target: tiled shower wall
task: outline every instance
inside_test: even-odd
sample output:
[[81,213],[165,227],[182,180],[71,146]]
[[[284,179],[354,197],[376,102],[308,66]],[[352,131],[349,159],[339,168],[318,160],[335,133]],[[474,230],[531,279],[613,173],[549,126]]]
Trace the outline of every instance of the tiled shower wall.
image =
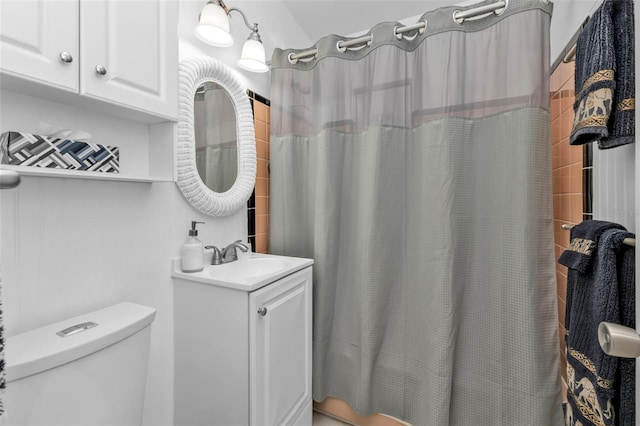
[[[586,219],[592,219],[591,209],[592,199],[592,144],[573,146],[568,143],[574,117],[573,107],[574,99],[574,62],[560,64],[551,74],[551,132],[552,154],[554,223],[555,247],[556,261],[564,250],[569,246],[569,231],[561,225],[574,225]],[[557,294],[560,337],[561,369],[562,375],[566,382],[565,327],[567,268],[556,262]]]
[[[556,260],[569,244],[569,231],[561,229],[563,224],[573,225],[583,220],[597,219],[619,223],[632,232],[636,232],[635,219],[635,144],[625,145],[614,149],[600,150],[592,143],[580,146],[569,146],[569,137],[573,120],[574,84],[574,62],[566,64],[562,63],[551,74],[551,115],[554,222]],[[567,268],[556,262],[557,294],[559,320],[562,375],[566,382],[565,323]]]
[[[582,203],[581,172],[580,168],[582,163],[581,150],[577,147],[569,145],[568,139],[570,134],[573,118],[572,104],[574,99],[574,93],[573,64],[561,63],[551,75],[551,132],[552,154],[555,254],[556,261],[569,244],[569,232],[561,228],[563,224],[574,224],[580,222],[582,217]],[[566,382],[565,324],[567,268],[556,262],[557,291],[561,363],[562,375]]]
[[249,242],[251,243],[253,251],[259,253],[268,253],[268,226],[269,188],[270,116],[270,101],[263,97],[249,90],[247,90],[253,108],[257,158],[257,173],[254,193],[248,202],[248,226]]

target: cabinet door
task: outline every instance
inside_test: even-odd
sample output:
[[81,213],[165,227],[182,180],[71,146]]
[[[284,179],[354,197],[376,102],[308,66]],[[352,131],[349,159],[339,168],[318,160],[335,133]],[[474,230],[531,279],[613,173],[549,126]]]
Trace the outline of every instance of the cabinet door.
[[80,0],[80,45],[81,55],[80,94],[128,106],[172,119],[177,118],[177,78],[178,56],[177,21],[177,0]]
[[78,34],[78,0],[0,0],[0,69],[4,72],[69,90],[78,91],[79,49]]
[[264,288],[250,294],[250,313],[250,417],[252,425],[289,425],[304,407],[310,407],[311,391],[311,266]]

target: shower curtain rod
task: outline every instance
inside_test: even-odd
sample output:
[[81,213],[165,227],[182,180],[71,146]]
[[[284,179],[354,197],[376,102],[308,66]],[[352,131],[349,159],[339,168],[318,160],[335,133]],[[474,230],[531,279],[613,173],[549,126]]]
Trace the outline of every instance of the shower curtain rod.
[[590,18],[588,15],[587,17],[583,22],[579,28],[570,40],[564,50],[565,53],[562,61],[565,63],[571,62],[575,59],[575,55],[577,47],[577,40],[579,36],[582,32]]
[[568,63],[574,61],[577,47],[577,40],[590,18],[590,15],[587,16],[580,26],[565,46],[558,57],[553,64],[551,68],[551,73],[562,63]]
[[[587,16],[576,32],[571,38],[563,50],[561,54],[562,62],[567,63],[574,61],[577,47],[577,40],[580,35],[581,34],[590,18],[591,14],[602,4],[602,1],[598,1],[593,5],[591,10]],[[552,71],[556,68],[559,63],[560,58],[554,63],[554,67],[552,67]]]
[[[457,10],[453,12],[453,19],[456,23],[461,24],[467,19],[483,17],[488,14],[493,13],[499,14],[507,8],[507,1],[502,0],[491,4],[481,6],[464,11]],[[370,44],[373,39],[372,33],[367,35],[350,40],[344,41],[338,41],[337,46],[338,50],[344,51],[349,47],[365,43]],[[394,35],[400,39],[402,33],[418,30],[420,34],[426,29],[427,21],[425,20],[411,25],[394,28]],[[295,64],[299,60],[309,60],[318,55],[318,49],[314,48],[298,53],[290,53],[288,57],[290,62]]]
[[[623,241],[624,244],[630,246],[635,247],[636,245],[636,239],[634,238],[625,238]],[[561,229],[565,230],[569,230],[573,228],[573,225],[566,224],[562,224],[561,227]]]

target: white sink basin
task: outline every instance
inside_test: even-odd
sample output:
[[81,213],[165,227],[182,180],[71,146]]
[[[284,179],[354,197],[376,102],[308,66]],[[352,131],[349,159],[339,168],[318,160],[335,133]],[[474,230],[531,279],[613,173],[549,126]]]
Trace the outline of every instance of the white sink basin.
[[249,282],[265,275],[270,276],[289,269],[292,262],[287,260],[287,258],[274,256],[264,257],[251,256],[242,258],[237,261],[220,265],[209,265],[204,269],[212,278],[222,281],[226,281]]
[[185,273],[180,270],[180,259],[174,259],[172,276],[183,279],[249,291],[253,291],[278,279],[302,269],[312,264],[312,259],[301,258],[252,253],[248,255],[239,254],[239,260],[221,265],[206,265],[203,271],[194,273]]

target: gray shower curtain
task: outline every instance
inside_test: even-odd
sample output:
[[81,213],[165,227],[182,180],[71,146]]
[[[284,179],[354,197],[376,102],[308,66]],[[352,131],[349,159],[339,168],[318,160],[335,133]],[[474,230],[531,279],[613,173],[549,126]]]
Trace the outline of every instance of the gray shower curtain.
[[459,425],[561,425],[560,376],[552,214],[549,127],[549,25],[552,6],[539,0],[512,0],[503,13],[457,24],[452,18],[455,8],[443,8],[423,15],[427,31],[394,36],[395,23],[381,23],[372,28],[372,44],[357,49],[340,51],[335,46],[343,38],[331,35],[317,41],[318,57],[293,64],[288,55],[302,50],[275,50],[272,65],[270,239],[271,253],[314,258],[313,396],[316,401],[331,396],[347,400],[359,414],[386,413],[417,425],[434,426]]

